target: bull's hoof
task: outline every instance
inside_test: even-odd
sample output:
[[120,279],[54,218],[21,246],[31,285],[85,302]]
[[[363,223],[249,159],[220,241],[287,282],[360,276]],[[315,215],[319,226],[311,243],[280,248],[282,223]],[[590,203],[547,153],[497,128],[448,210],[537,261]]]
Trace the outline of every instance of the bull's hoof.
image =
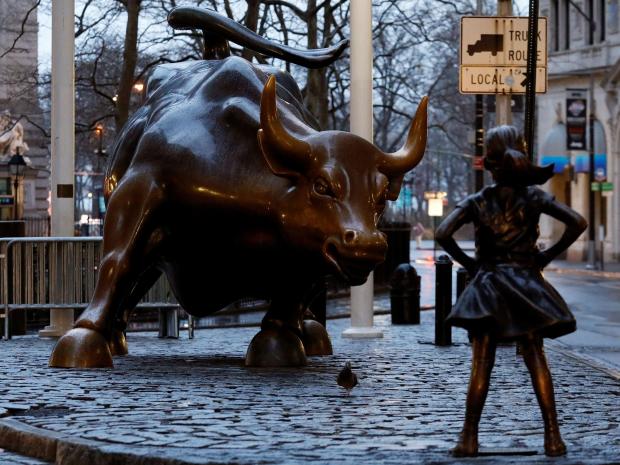
[[127,343],[124,332],[119,330],[114,330],[111,337],[108,342],[109,348],[112,356],[122,356],[128,354],[128,348]]
[[60,338],[55,347],[50,358],[49,363],[49,367],[66,368],[100,368],[113,367],[112,357],[108,343],[103,335],[94,330],[85,328],[75,328],[70,331]]
[[253,338],[248,348],[245,361],[245,366],[258,367],[275,367],[298,366],[305,366],[307,362],[306,356],[302,342],[297,335],[292,332],[285,329],[263,329]]
[[325,327],[317,321],[310,319],[303,321],[302,332],[302,340],[306,355],[311,356],[316,356],[333,355],[333,350],[331,341]]

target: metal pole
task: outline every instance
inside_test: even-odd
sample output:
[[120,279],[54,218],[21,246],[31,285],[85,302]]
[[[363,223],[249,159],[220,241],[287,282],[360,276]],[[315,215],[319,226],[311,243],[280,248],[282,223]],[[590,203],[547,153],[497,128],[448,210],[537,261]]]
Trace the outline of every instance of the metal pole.
[[537,53],[538,31],[538,0],[529,0],[528,38],[527,53],[527,70],[525,114],[525,131],[524,129],[528,155],[532,162],[534,158],[534,151],[535,113],[536,81]]
[[[511,95],[509,94],[496,94],[496,125],[508,125],[512,124]],[[512,16],[512,4],[511,0],[498,0],[497,9],[497,16]]]
[[[372,36],[372,0],[355,0],[350,3],[351,38],[350,53],[351,80],[350,115],[351,132],[372,142],[373,138],[373,110],[372,87],[373,59]],[[351,327],[342,332],[344,337],[357,338],[368,338],[383,337],[383,332],[373,327],[374,280],[372,272],[364,285],[351,287]]]
[[433,215],[433,258],[434,262],[436,260],[437,244],[436,236],[437,222],[437,217]]
[[18,193],[19,183],[18,176],[17,173],[14,177],[13,185],[14,197],[13,220],[17,220],[19,219],[18,210]]
[[[595,109],[594,96],[594,80],[592,76],[590,78],[589,101],[589,179],[588,186],[587,184],[589,205],[588,212],[588,260],[586,268],[591,269],[596,269],[595,225],[595,194],[592,188],[592,184],[595,180],[594,175],[594,153],[595,149],[594,130]],[[590,28],[592,29],[592,24]]]
[[[483,95],[479,94],[476,94],[475,99],[475,156],[477,161],[480,162],[484,154],[484,114]],[[474,187],[474,191],[477,192],[483,188],[484,178],[484,170],[476,163],[474,170],[475,182]],[[476,11],[477,15],[482,15],[482,0],[477,0],[477,6]]]
[[[74,81],[74,0],[58,0],[52,2],[52,96],[51,119],[51,177],[52,205],[51,232],[52,236],[74,236],[74,153],[75,149],[74,136],[74,104],[75,100]],[[61,336],[73,326],[73,309],[51,309],[50,314],[50,325],[38,333],[42,336]],[[62,283],[49,283],[54,286]]]
[[452,267],[453,263],[447,255],[440,255],[435,262],[436,270],[435,319],[435,345],[444,346],[452,344],[450,325],[446,324],[445,320],[451,311],[452,305]]
[[[484,117],[483,96],[477,93],[475,103],[475,155],[477,160],[481,160],[484,154]],[[484,172],[481,166],[476,166],[475,171],[475,192],[479,191],[483,188],[484,182]]]

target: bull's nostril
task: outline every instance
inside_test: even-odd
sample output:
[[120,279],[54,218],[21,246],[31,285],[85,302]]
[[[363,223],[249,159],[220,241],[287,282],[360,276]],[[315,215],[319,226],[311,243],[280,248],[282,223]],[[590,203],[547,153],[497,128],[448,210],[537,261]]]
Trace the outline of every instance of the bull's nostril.
[[357,236],[357,234],[355,231],[351,230],[347,230],[344,235],[344,242],[347,244],[353,243],[355,240]]

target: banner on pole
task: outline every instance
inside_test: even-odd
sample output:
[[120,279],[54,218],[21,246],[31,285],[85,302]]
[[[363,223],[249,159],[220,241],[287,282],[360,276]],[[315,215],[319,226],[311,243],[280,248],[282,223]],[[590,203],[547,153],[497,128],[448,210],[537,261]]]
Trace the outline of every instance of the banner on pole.
[[588,93],[587,89],[567,89],[566,102],[566,124],[567,146],[567,150],[586,150],[587,109],[588,97]]

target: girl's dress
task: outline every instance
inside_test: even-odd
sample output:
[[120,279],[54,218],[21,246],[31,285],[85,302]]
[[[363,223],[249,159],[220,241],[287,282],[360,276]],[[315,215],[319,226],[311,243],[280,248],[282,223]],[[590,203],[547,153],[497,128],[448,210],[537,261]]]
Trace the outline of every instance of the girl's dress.
[[[577,323],[562,297],[543,277],[540,269],[533,259],[539,251],[536,245],[539,234],[538,221],[545,204],[553,202],[555,198],[536,187],[508,188],[494,185],[468,197],[456,206],[465,210],[468,220],[473,222],[475,227],[476,257],[480,267],[474,278],[461,294],[447,320],[451,325],[466,328],[470,333],[491,332],[500,341],[514,340],[529,334],[553,338],[575,331]],[[504,193],[504,199],[500,200],[500,188]]]

